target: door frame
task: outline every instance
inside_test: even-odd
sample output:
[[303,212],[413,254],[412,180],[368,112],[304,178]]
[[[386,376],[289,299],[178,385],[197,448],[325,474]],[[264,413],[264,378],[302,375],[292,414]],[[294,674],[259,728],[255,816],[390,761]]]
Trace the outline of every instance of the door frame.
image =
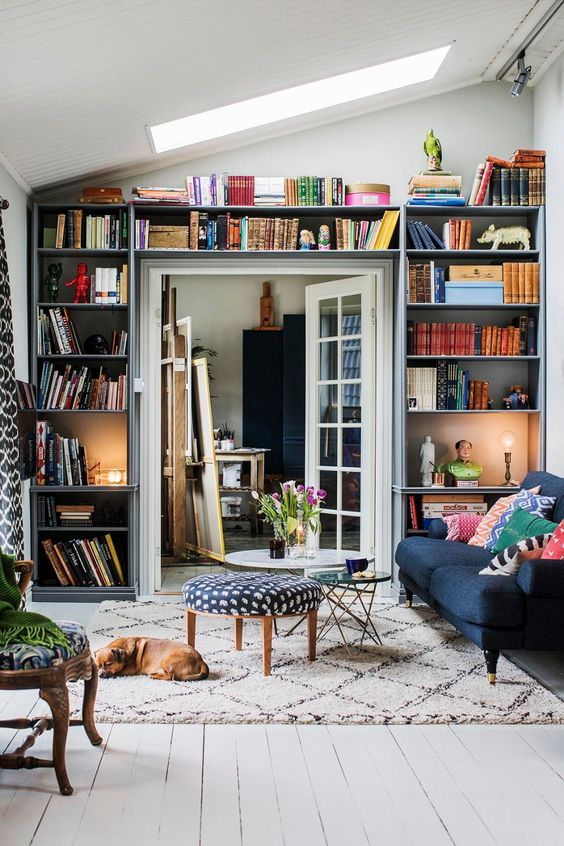
[[374,491],[375,502],[380,504],[375,514],[375,533],[382,558],[377,563],[377,568],[392,573],[391,487],[392,481],[392,454],[393,272],[393,259],[374,259],[369,253],[361,259],[331,258],[318,264],[311,261],[312,254],[308,254],[308,259],[292,256],[281,258],[273,256],[266,260],[234,258],[222,255],[216,263],[193,257],[182,259],[140,259],[138,266],[138,292],[139,314],[138,353],[139,371],[130,376],[136,379],[137,415],[139,438],[134,454],[138,457],[139,475],[138,520],[139,592],[141,596],[153,596],[161,566],[160,509],[156,508],[155,498],[160,499],[161,473],[160,437],[161,421],[160,387],[161,379],[161,293],[163,276],[220,275],[267,277],[273,275],[325,276],[330,275],[352,276],[382,273],[382,284],[376,284],[376,390],[379,400],[375,408],[376,442],[376,466],[380,468],[379,478],[373,480],[381,492]]

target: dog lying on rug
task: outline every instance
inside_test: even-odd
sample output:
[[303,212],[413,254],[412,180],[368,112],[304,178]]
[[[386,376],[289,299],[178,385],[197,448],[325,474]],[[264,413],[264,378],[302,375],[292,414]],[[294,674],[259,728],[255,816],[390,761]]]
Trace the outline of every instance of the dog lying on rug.
[[126,676],[144,674],[158,680],[187,681],[203,680],[208,678],[209,669],[199,653],[192,647],[178,641],[145,637],[122,637],[111,642],[107,646],[96,651],[94,655],[101,677]]

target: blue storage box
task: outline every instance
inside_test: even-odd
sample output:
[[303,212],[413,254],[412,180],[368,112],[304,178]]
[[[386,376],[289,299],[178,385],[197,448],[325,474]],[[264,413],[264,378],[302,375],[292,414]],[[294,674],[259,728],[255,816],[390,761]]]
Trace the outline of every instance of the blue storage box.
[[485,304],[503,304],[504,299],[503,282],[474,282],[470,281],[458,282],[453,282],[445,281],[445,302],[450,305],[455,304],[465,305],[472,304],[480,305]]

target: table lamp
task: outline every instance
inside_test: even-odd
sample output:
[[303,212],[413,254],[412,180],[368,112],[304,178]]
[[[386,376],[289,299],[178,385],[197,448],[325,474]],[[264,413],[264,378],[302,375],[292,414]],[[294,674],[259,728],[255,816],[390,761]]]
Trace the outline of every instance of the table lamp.
[[515,484],[512,480],[511,473],[511,451],[515,444],[515,434],[510,430],[504,430],[499,436],[499,444],[504,448],[505,472],[505,481],[500,485],[509,487]]

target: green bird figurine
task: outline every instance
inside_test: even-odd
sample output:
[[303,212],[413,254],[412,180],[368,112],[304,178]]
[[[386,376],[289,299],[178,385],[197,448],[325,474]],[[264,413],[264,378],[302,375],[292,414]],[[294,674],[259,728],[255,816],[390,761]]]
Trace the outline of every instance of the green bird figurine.
[[435,137],[432,129],[426,132],[426,137],[423,146],[424,151],[428,158],[428,170],[441,170],[442,154],[442,148],[439,139]]

